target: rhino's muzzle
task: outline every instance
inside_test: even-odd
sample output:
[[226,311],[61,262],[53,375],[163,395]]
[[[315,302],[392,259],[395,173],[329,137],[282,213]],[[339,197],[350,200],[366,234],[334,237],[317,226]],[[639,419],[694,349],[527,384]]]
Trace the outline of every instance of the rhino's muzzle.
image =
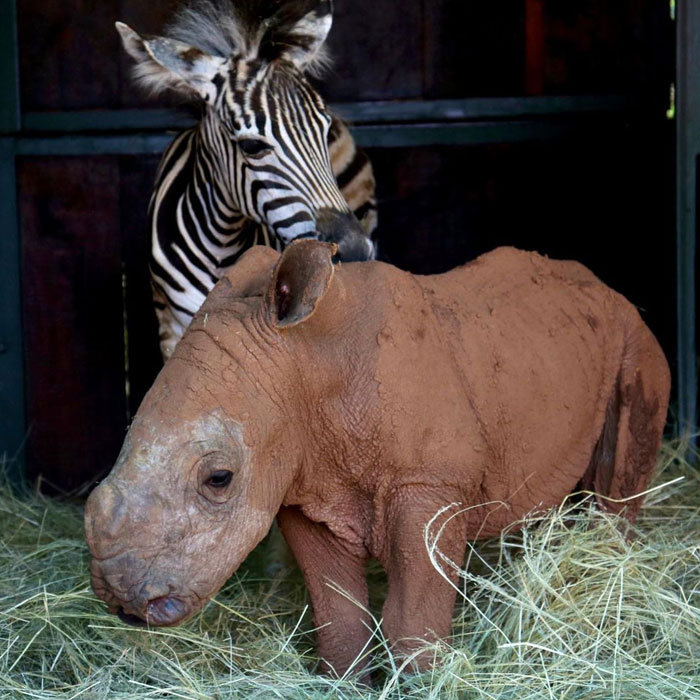
[[[123,621],[133,625],[168,626],[176,625],[188,618],[198,609],[199,598],[195,596],[174,577],[157,571],[153,572],[151,564],[128,553],[108,560],[91,562],[92,586],[97,595],[106,602],[111,612],[116,613]],[[147,577],[141,578],[145,573]]]

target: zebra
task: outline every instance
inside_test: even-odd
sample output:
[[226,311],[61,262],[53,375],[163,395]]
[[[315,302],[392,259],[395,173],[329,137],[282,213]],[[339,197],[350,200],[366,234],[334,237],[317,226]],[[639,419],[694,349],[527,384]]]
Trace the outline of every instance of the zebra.
[[150,268],[154,304],[158,321],[161,353],[167,359],[211,288],[247,248],[260,243],[280,249],[295,238],[311,236],[338,244],[338,259],[345,261],[374,259],[376,250],[371,237],[377,223],[374,174],[367,155],[356,147],[346,124],[329,110],[306,76],[318,77],[328,62],[324,43],[332,22],[332,0],[196,0],[178,11],[163,36],[142,36],[122,22],[115,23],[126,51],[136,62],[134,73],[137,82],[154,94],[170,90],[203,106],[199,124],[177,136],[161,158],[148,212],[151,239]]

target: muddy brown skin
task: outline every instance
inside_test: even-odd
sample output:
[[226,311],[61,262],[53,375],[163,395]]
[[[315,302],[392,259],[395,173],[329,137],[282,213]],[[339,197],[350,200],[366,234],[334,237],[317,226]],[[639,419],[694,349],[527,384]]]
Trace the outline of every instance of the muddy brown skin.
[[597,491],[601,508],[635,518],[641,499],[626,500],[646,489],[660,442],[669,396],[669,370],[662,351],[632,305],[580,266],[504,247],[444,275],[419,277],[378,262],[333,267],[331,245],[308,240],[292,244],[281,257],[269,248],[252,248],[213,290],[139,409],[114,470],[89,498],[85,520],[94,589],[124,619],[156,625],[177,625],[211,598],[267,532],[275,517],[305,576],[318,628],[318,648],[326,670],[344,673],[367,642],[372,621],[336,587],[366,606],[365,561],[376,556],[387,572],[389,589],[383,612],[384,632],[398,654],[410,653],[420,641],[448,637],[456,592],[431,565],[424,541],[424,526],[441,508],[456,503],[443,518],[463,510],[443,531],[439,550],[454,562],[463,563],[466,540],[494,535],[532,511],[554,506],[578,487]]

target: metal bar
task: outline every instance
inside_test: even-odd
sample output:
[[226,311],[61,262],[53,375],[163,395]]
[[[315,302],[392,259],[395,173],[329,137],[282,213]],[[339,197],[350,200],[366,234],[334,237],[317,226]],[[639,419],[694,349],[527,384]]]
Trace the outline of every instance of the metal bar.
[[[495,143],[515,143],[533,141],[555,141],[582,135],[593,129],[601,127],[586,121],[533,121],[488,122],[451,124],[433,124],[382,126],[353,126],[352,133],[358,144],[364,147],[379,147],[384,148],[422,146],[457,145],[479,145]],[[606,121],[605,125],[609,130],[610,124]]]
[[108,134],[100,135],[89,135],[69,134],[53,137],[30,137],[17,139],[17,154],[23,156],[69,156],[92,155],[147,154],[161,154],[173,138],[173,134],[161,133],[147,134],[115,135]]
[[[633,112],[643,110],[644,106],[625,97],[609,96],[510,97],[506,98],[481,98],[425,101],[384,101],[335,104],[329,107],[355,125],[421,122],[447,122],[490,119],[518,119],[535,116],[555,116],[579,114]],[[120,110],[27,113],[24,117],[23,131],[49,133],[120,131],[144,131],[188,128],[196,123],[195,117],[182,111],[172,109]]]
[[643,110],[643,105],[632,101],[623,95],[605,96],[514,97],[454,99],[450,100],[374,102],[365,102],[331,105],[341,116],[358,125],[389,122],[393,123],[488,120],[501,119],[505,120],[539,116],[558,116],[595,113],[617,113]]
[[0,365],[0,460],[4,455],[10,459],[7,465],[12,481],[18,484],[23,480],[23,447],[26,427],[25,414],[23,348],[22,342],[20,264],[20,237],[16,199],[15,154],[13,138],[0,139]]
[[[440,145],[475,145],[491,143],[510,143],[543,140],[557,140],[587,133],[593,130],[611,127],[610,121],[580,119],[562,120],[539,120],[496,122],[431,123],[409,125],[373,125],[353,126],[352,133],[359,145],[366,147],[402,147]],[[163,152],[174,136],[168,133],[116,135],[108,134],[45,136],[24,137],[17,139],[17,154],[24,156],[115,155],[122,154],[157,154]]]
[[30,112],[25,114],[23,120],[23,132],[53,133],[78,132],[129,131],[163,131],[169,129],[179,130],[190,127],[197,123],[197,117],[182,110],[172,109],[125,109],[121,110],[95,110],[52,112]]
[[0,133],[8,133],[18,131],[20,127],[19,92],[17,34],[17,30],[15,0],[0,0],[0,43]]
[[[24,390],[24,374],[21,323],[20,254],[20,237],[17,213],[17,200],[15,162],[15,141],[10,138],[0,138],[0,462],[7,458],[5,467],[11,482],[18,486],[23,482],[24,470],[23,448],[26,428]],[[16,11],[15,0],[0,0],[0,120],[0,133],[13,133],[20,130],[19,70]]]
[[695,318],[695,261],[696,251],[698,181],[698,159],[700,155],[700,86],[697,81],[700,70],[700,4],[695,0],[679,0],[677,6],[677,87],[676,91],[677,149],[677,301],[679,428],[680,432],[697,430],[698,421],[697,406],[698,384],[697,357]]

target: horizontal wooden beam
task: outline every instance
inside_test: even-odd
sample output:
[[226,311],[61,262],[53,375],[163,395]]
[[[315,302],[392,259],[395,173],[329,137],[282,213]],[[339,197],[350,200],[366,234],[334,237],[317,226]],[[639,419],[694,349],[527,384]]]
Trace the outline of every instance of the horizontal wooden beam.
[[174,137],[173,133],[122,134],[78,134],[70,133],[57,136],[39,136],[17,137],[16,142],[16,151],[18,156],[78,156],[101,155],[123,155],[161,154]]
[[[609,133],[611,128],[623,128],[625,120],[610,121],[606,120],[566,119],[537,120],[437,123],[359,125],[352,127],[352,133],[358,144],[364,147],[386,148],[447,145],[479,145],[493,143],[512,143],[532,141],[555,141],[603,131]],[[58,135],[36,135],[17,137],[16,142],[17,154],[21,156],[38,156],[160,154],[174,138],[173,132],[152,132],[154,133],[98,134],[65,133]]]
[[[425,101],[382,101],[333,104],[331,108],[354,125],[417,123],[453,122],[502,119],[507,120],[550,116],[644,112],[644,106],[625,97],[608,96],[505,97],[501,98],[479,98]],[[188,111],[171,109],[154,109],[140,110],[122,110],[51,112],[35,112],[24,115],[22,122],[22,132],[35,133],[95,132],[114,131],[157,131],[186,128],[196,123],[196,117]]]

